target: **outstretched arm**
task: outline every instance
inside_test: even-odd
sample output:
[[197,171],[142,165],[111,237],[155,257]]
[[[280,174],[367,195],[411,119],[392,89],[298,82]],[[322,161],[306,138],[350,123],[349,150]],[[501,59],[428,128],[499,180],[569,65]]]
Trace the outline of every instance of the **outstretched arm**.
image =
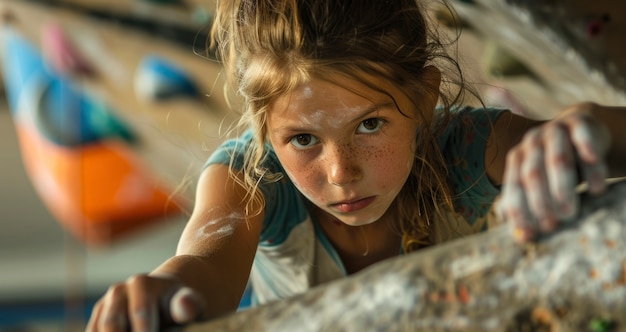
[[515,224],[519,241],[525,241],[531,239],[537,231],[552,231],[556,226],[558,220],[570,218],[578,211],[578,204],[575,189],[581,180],[587,183],[591,193],[599,193],[604,190],[606,177],[620,177],[626,175],[626,131],[622,129],[626,121],[626,108],[601,106],[593,103],[580,103],[567,108],[552,120],[544,122],[533,121],[510,113],[502,114],[496,122],[485,157],[488,175],[494,183],[503,185],[502,195],[498,208],[500,216],[504,219]]
[[174,323],[188,323],[195,320],[213,317],[236,310],[247,281],[259,239],[263,215],[263,210],[253,209],[261,214],[246,215],[246,190],[229,176],[227,165],[211,165],[202,173],[198,186],[194,211],[181,237],[176,255],[165,262],[150,274],[133,276],[126,281],[112,286],[94,308],[87,330],[98,331],[155,330]]
[[191,218],[180,239],[176,256],[155,271],[168,273],[172,266],[176,266],[174,274],[187,285],[193,285],[206,301],[206,309],[205,316],[212,317],[236,310],[246,285],[259,240],[264,215],[261,207],[253,205],[247,208],[248,192],[228,176],[228,168],[223,165],[214,165],[208,167],[200,179],[199,189],[196,196],[197,203]]

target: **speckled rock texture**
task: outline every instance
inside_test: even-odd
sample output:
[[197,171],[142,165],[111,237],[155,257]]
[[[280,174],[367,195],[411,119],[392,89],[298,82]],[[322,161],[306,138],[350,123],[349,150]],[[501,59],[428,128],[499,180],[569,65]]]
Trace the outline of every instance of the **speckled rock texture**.
[[626,181],[613,184],[601,197],[581,195],[582,208],[578,218],[565,224],[555,233],[528,245],[513,243],[510,226],[504,225],[487,232],[379,263],[350,277],[319,287],[300,295],[206,322],[184,327],[184,331],[455,331],[626,331],[626,186]]

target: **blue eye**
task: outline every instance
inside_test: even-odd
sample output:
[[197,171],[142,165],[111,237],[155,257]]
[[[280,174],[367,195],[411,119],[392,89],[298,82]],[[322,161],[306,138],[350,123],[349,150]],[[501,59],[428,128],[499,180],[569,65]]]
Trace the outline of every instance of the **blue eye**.
[[296,135],[291,138],[290,143],[299,149],[305,149],[310,147],[318,143],[318,139],[314,136],[309,134],[298,134],[300,135]]
[[369,118],[371,119],[367,119],[360,123],[359,127],[357,129],[358,132],[365,133],[373,133],[378,131],[384,123],[385,122],[381,119],[377,118]]

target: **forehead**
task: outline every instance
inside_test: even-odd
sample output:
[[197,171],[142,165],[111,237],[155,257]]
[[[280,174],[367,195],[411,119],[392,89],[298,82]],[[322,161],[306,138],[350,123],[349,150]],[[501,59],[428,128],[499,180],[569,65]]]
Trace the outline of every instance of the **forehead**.
[[313,78],[299,85],[288,93],[277,98],[270,106],[270,115],[277,115],[283,113],[297,111],[305,111],[310,108],[320,111],[361,109],[366,108],[370,108],[376,105],[395,102],[399,91],[393,85],[388,83],[381,79],[368,81],[367,84],[357,80],[337,75],[327,79],[317,78]]

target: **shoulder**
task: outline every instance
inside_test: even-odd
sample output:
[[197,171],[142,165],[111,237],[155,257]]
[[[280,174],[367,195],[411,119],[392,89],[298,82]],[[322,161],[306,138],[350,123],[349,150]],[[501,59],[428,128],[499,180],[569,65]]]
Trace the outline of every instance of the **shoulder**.
[[219,164],[228,165],[236,170],[243,170],[248,155],[252,147],[259,148],[263,150],[264,157],[260,167],[266,169],[271,173],[283,173],[283,169],[273,149],[270,144],[266,144],[262,147],[256,146],[255,137],[251,130],[246,130],[243,134],[237,137],[226,140],[213,152],[204,165],[205,168],[213,164]]
[[505,113],[503,109],[495,108],[479,108],[463,107],[452,111],[448,120],[442,130],[442,134],[438,137],[442,156],[446,164],[448,177],[454,193],[454,203],[456,211],[471,224],[479,217],[485,214],[499,190],[496,183],[491,182],[486,173],[487,164],[485,164],[490,137],[500,116]]
[[225,140],[210,156],[205,164],[205,168],[213,164],[221,164],[230,165],[237,169],[242,169],[246,152],[250,147],[253,142],[253,136],[252,132],[248,130],[240,136]]
[[491,130],[498,117],[506,111],[505,109],[492,107],[476,107],[466,106],[462,107],[455,107],[448,111],[449,115],[447,121],[440,124],[443,126],[443,136],[450,135],[455,131],[464,130],[480,131],[482,132]]
[[205,168],[199,178],[193,211],[179,242],[178,253],[205,256],[217,254],[224,255],[231,255],[222,249],[229,248],[233,249],[232,243],[238,243],[246,248],[252,247],[256,248],[259,238],[265,211],[259,200],[250,200],[248,190],[241,184],[242,178],[240,173],[231,173],[228,166],[216,164]]
[[[271,146],[267,143],[263,148],[264,157],[260,167],[265,169],[272,174],[279,175],[277,180],[262,179],[258,183],[258,188],[264,202],[264,217],[260,241],[261,246],[276,246],[282,244],[296,226],[306,220],[308,212],[305,202],[293,183],[284,174],[284,170]],[[205,169],[215,165],[225,165],[236,171],[242,171],[245,164],[245,159],[249,149],[254,142],[254,136],[251,131],[247,131],[241,136],[225,141],[209,158],[205,165]]]
[[444,156],[450,156],[459,154],[464,155],[468,153],[474,153],[483,151],[497,120],[505,110],[500,108],[484,108],[458,107],[449,111],[446,117],[440,117],[438,142]]

